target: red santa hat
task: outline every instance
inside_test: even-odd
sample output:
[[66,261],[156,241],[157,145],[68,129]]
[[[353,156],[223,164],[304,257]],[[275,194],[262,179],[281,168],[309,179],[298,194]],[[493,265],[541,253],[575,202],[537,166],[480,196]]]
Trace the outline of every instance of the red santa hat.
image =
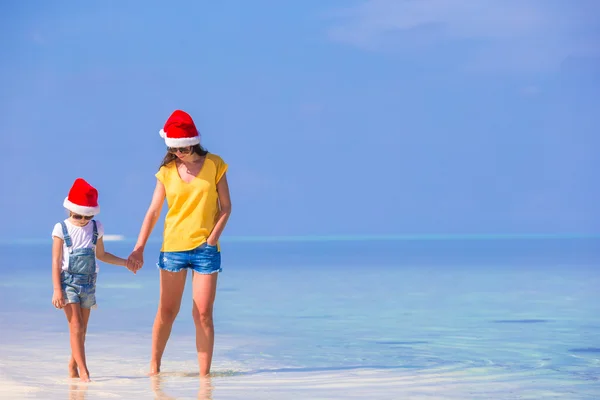
[[100,212],[100,208],[98,204],[98,191],[83,179],[81,178],[77,178],[70,190],[67,199],[66,197],[63,204],[65,208],[74,213],[85,216],[91,216],[96,215]]
[[190,115],[182,110],[175,110],[167,120],[163,128],[159,132],[161,137],[165,139],[165,142],[168,147],[184,147],[196,145],[200,143],[200,137],[197,129]]

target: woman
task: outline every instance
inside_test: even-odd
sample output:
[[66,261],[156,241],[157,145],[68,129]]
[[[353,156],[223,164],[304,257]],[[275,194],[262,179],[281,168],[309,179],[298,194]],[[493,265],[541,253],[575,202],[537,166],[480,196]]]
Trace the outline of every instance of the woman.
[[193,317],[196,329],[196,345],[201,376],[209,376],[214,344],[213,307],[216,293],[217,277],[221,269],[221,256],[218,242],[230,215],[231,207],[229,190],[226,177],[227,165],[220,157],[205,150],[200,144],[200,137],[191,116],[177,109],[169,118],[160,133],[169,149],[157,174],[157,182],[151,202],[145,217],[134,249],[128,259],[128,265],[137,270],[143,266],[143,252],[148,239],[160,215],[165,197],[169,206],[165,221],[162,247],[157,265],[160,272],[160,297],[152,334],[152,354],[149,376],[160,373],[161,360],[175,319],[179,311],[188,268],[192,270],[193,299]]

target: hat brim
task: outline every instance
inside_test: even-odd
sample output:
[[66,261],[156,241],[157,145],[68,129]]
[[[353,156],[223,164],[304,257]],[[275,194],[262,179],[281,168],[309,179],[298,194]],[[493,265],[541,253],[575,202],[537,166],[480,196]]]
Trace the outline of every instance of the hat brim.
[[66,198],[64,199],[63,206],[73,213],[85,216],[93,216],[99,214],[100,210],[99,206],[94,207],[82,206],[73,203]]
[[200,143],[200,138],[199,136],[179,138],[168,138],[165,132],[162,128],[159,132],[160,136],[164,139],[167,147],[183,147],[192,146],[196,145]]

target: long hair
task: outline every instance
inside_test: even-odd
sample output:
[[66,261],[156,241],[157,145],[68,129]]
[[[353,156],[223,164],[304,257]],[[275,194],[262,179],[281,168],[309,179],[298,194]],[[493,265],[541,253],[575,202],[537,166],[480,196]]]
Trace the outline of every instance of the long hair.
[[[159,169],[177,159],[177,155],[171,153],[167,152],[163,159],[159,168]],[[204,156],[209,152],[199,144],[196,145],[192,146],[192,153],[194,153],[200,156]]]

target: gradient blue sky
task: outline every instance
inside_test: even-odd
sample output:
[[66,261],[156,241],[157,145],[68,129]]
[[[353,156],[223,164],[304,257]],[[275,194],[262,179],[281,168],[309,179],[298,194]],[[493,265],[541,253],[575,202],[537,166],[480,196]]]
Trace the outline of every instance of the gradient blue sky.
[[75,178],[82,176],[100,190],[101,218],[110,233],[136,236],[155,184],[154,174],[166,147],[157,133],[174,108],[190,111],[202,133],[204,146],[230,163],[229,175],[234,211],[226,235],[529,233],[599,232],[600,224],[598,173],[600,169],[600,3],[593,0],[465,0],[175,1],[91,1],[39,1],[3,2],[0,6],[1,27],[0,97],[2,194],[0,201],[0,238],[49,237],[53,224],[65,215],[61,204]]

